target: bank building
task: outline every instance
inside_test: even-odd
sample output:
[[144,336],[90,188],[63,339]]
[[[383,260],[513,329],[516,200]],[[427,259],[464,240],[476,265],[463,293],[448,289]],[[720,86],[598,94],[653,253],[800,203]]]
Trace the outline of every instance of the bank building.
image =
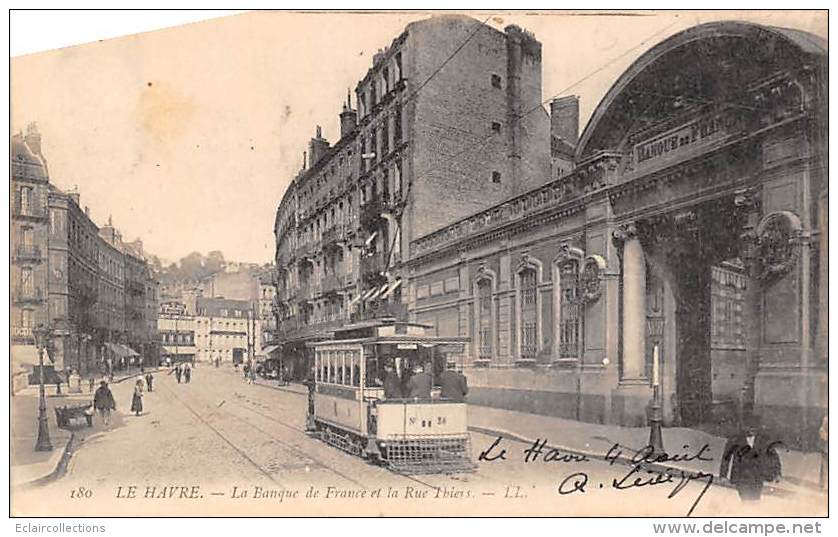
[[294,180],[276,212],[278,342],[283,353],[305,370],[306,342],[324,338],[339,324],[387,314],[433,326],[439,336],[468,336],[471,342],[458,358],[469,381],[469,403],[601,423],[645,426],[654,382],[662,393],[664,423],[669,426],[710,427],[756,414],[790,446],[813,446],[827,406],[827,42],[806,32],[742,22],[714,22],[689,28],[653,46],[617,78],[579,134],[577,98],[563,97],[541,107],[541,46],[533,35],[517,27],[480,29],[440,74],[420,89],[435,58],[426,52],[430,42],[443,57],[468,38],[477,21],[451,15],[413,23],[377,59],[355,91],[357,111],[345,102],[340,140],[332,147],[317,132],[305,167]]

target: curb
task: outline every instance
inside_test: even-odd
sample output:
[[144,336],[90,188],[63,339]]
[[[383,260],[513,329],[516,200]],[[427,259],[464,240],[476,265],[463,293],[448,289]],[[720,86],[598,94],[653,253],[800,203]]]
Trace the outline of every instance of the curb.
[[287,392],[287,393],[291,393],[296,395],[303,396],[307,395],[306,393],[291,389],[280,386],[273,386],[268,384],[264,384],[256,382],[252,384],[259,386],[270,389]]
[[[673,465],[656,462],[634,463],[630,457],[623,455],[614,458],[615,461],[628,466],[639,466],[645,469],[660,472],[680,472],[688,474],[696,474],[695,470]],[[468,426],[467,430],[490,436],[498,436],[528,444],[534,444],[535,440],[508,431],[479,426]],[[548,443],[544,447],[550,449],[554,449],[575,455],[584,456],[588,458],[610,462],[603,453],[591,451]],[[791,497],[799,492],[767,484],[764,490],[765,494],[781,497]],[[714,472],[712,484],[732,489],[737,488],[728,480],[720,480]],[[819,496],[817,492],[799,491],[802,493]]]
[[61,476],[66,470],[72,455],[72,447],[76,437],[75,431],[71,431],[70,436],[61,451],[56,453],[57,457],[53,456],[48,462],[49,464],[52,458],[57,458],[57,460],[49,471],[43,475],[18,484],[12,485],[16,488],[29,488],[43,485]]

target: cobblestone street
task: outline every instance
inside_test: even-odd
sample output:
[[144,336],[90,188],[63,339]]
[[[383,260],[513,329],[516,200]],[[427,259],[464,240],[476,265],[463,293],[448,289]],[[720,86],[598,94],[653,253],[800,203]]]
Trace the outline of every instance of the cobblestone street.
[[[154,391],[144,396],[145,412],[139,418],[129,414],[131,380],[113,385],[119,415],[111,428],[78,441],[64,475],[46,485],[20,490],[15,495],[14,511],[71,515],[168,514],[269,515],[314,513],[331,499],[330,514],[429,513],[512,513],[685,515],[701,495],[707,479],[688,482],[680,491],[680,480],[616,490],[614,480],[626,484],[652,481],[654,475],[641,472],[623,480],[631,468],[601,461],[524,462],[523,450],[529,446],[505,439],[501,445],[507,450],[506,460],[482,461],[474,474],[401,476],[338,450],[304,434],[304,397],[294,392],[247,384],[233,370],[197,367],[191,384],[178,384],[173,376],[157,373]],[[751,508],[742,504],[734,490],[712,484],[698,502],[693,515],[748,514]],[[777,515],[817,514],[805,498],[764,497],[758,508]],[[494,443],[494,437],[472,433],[473,460]],[[316,489],[319,501],[313,502],[305,495]],[[55,512],[55,504],[72,508],[63,513]],[[339,501],[351,495],[361,502]]]

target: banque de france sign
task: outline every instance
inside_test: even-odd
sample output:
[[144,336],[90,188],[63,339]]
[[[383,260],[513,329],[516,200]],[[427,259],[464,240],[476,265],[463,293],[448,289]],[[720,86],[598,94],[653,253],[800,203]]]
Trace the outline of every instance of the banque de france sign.
[[731,109],[715,114],[699,117],[683,125],[660,134],[650,139],[640,142],[634,146],[634,156],[636,165],[641,166],[649,164],[661,157],[704,146],[738,132],[742,123],[741,116]]

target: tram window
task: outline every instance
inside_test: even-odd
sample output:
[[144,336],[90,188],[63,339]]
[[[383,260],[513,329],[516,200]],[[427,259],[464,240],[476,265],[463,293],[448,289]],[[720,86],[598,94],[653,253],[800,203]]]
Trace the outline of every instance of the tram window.
[[377,371],[377,361],[371,357],[366,360],[366,368],[365,387],[376,387]]

